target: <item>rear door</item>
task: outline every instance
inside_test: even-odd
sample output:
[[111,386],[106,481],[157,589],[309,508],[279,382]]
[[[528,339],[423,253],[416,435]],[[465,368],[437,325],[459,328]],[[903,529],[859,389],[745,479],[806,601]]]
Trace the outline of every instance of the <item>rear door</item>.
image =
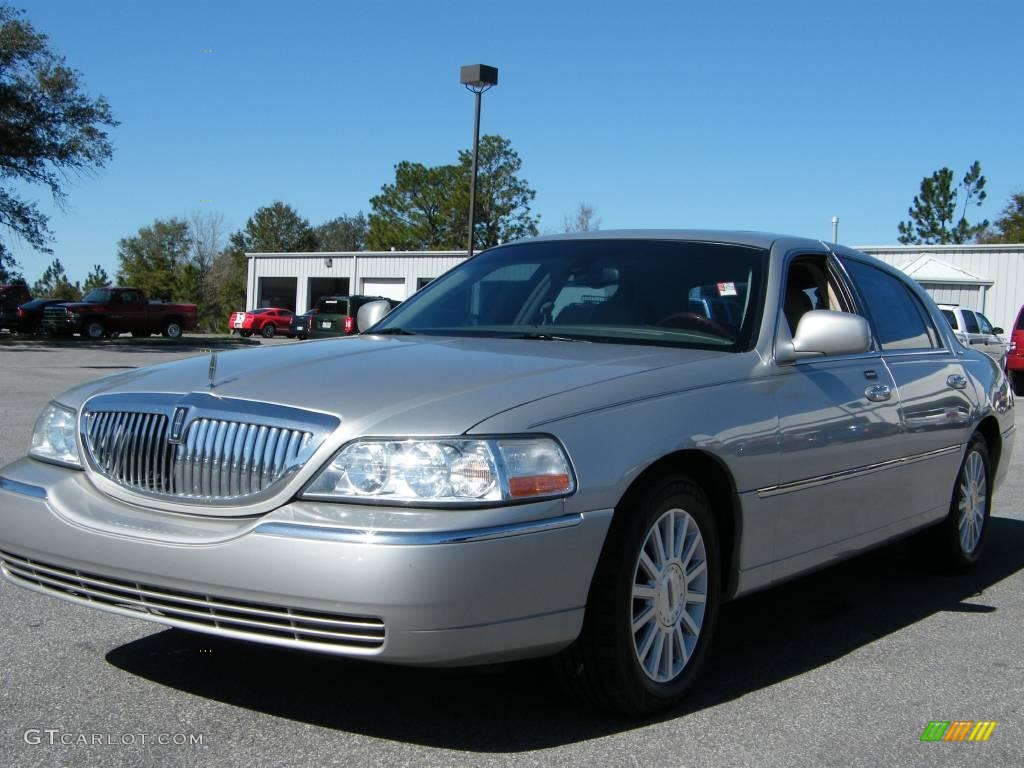
[[894,473],[901,480],[890,500],[888,515],[894,520],[918,516],[925,520],[944,514],[948,507],[964,444],[968,438],[973,410],[973,392],[958,355],[942,332],[931,310],[926,294],[909,281],[868,262],[846,257],[844,263],[868,312],[874,334],[881,347],[883,360],[895,383],[899,397],[902,435],[892,443],[900,445],[901,464]]
[[981,333],[985,340],[985,350],[988,355],[998,362],[1001,362],[1006,351],[1007,347],[1006,343],[997,335],[993,326],[987,317],[980,312],[975,312]]

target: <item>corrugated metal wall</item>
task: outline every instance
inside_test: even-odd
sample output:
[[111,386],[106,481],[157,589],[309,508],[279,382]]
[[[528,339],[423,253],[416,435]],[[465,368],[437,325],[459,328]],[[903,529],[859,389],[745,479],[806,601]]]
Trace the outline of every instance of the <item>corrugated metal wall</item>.
[[924,286],[938,303],[953,303],[982,311],[994,324],[1007,330],[1011,329],[1024,299],[1024,244],[1007,245],[917,246],[873,246],[856,248],[899,268],[908,265],[924,253],[993,282],[992,286],[983,291],[972,286]]
[[309,306],[309,278],[348,278],[350,287],[362,286],[364,279],[385,278],[401,278],[405,280],[405,297],[417,291],[418,279],[434,279],[466,259],[464,252],[439,251],[435,252],[345,252],[266,254],[248,254],[249,274],[247,298],[247,308],[252,307],[258,299],[257,292],[260,277],[297,277],[296,313],[304,312]]

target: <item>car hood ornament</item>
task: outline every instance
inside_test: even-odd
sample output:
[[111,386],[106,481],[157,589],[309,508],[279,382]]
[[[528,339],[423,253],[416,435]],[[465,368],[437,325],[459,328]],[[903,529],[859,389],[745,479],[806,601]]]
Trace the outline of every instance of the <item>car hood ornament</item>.
[[208,370],[209,386],[210,390],[215,387],[215,378],[217,367],[217,353],[212,351]]

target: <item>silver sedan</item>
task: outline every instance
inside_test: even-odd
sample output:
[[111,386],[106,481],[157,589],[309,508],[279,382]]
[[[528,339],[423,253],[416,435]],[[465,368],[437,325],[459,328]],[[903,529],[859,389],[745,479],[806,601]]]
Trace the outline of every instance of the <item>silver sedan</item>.
[[126,372],[65,392],[39,415],[28,456],[0,470],[0,572],[14,584],[88,607],[224,636],[314,651],[416,665],[462,665],[553,654],[572,688],[590,701],[626,712],[653,712],[677,701],[699,673],[711,646],[720,604],[922,529],[935,554],[954,569],[971,566],[983,554],[992,499],[1013,449],[1014,402],[1004,375],[990,358],[962,346],[930,298],[904,275],[861,253],[811,240],[751,233],[657,231],[589,233],[516,242],[483,252],[422,290],[381,320],[387,303],[369,304],[360,311],[358,337],[235,352]]

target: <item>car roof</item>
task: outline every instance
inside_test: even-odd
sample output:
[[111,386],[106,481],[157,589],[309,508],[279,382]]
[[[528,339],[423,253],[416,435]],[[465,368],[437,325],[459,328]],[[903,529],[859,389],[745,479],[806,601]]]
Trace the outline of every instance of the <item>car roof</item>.
[[622,230],[597,230],[584,232],[547,235],[516,241],[508,245],[531,242],[582,240],[645,239],[649,240],[670,240],[727,243],[768,249],[779,239],[819,244],[819,240],[774,233],[742,230],[684,229],[624,229]]

